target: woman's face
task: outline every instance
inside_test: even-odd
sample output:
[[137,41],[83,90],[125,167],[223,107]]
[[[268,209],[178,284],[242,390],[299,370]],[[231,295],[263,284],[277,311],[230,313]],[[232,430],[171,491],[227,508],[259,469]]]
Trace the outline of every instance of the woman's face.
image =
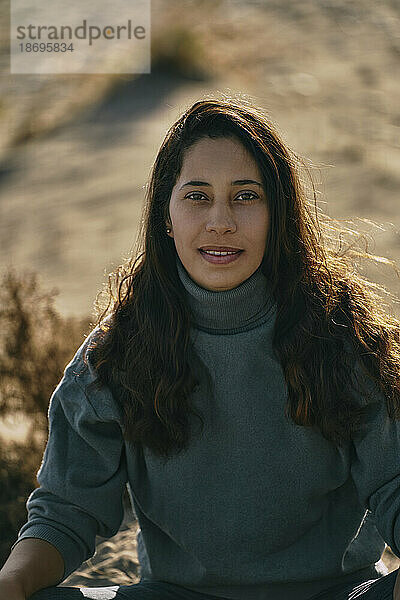
[[[266,195],[263,187],[261,174],[253,157],[239,142],[230,138],[211,139],[207,137],[198,141],[186,151],[180,175],[172,191],[169,206],[171,222],[166,224],[173,229],[168,235],[174,238],[176,250],[181,261],[191,278],[202,287],[216,292],[235,288],[252,275],[261,263],[265,251],[269,220],[269,214]],[[204,254],[199,248],[217,249],[228,248],[241,251],[236,254],[220,257]]]

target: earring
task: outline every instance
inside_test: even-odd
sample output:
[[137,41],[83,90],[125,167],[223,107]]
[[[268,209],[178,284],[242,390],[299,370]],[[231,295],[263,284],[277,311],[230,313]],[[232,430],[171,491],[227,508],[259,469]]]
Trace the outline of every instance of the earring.
[[171,232],[171,228],[167,227],[166,231],[168,232],[166,233],[170,233]]

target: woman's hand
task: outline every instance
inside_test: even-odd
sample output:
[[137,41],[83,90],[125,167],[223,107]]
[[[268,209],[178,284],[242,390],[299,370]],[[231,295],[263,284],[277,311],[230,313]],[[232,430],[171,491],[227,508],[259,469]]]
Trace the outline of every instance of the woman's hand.
[[398,571],[393,592],[393,600],[400,600],[400,569],[399,567]]

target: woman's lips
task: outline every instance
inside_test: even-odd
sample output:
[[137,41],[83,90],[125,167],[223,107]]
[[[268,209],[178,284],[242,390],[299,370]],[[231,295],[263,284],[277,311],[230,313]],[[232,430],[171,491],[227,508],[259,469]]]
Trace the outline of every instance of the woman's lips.
[[225,264],[230,263],[238,259],[238,258],[243,252],[243,250],[237,252],[233,254],[229,254],[220,256],[216,255],[209,254],[204,251],[200,249],[199,251],[202,257],[208,262],[215,264]]

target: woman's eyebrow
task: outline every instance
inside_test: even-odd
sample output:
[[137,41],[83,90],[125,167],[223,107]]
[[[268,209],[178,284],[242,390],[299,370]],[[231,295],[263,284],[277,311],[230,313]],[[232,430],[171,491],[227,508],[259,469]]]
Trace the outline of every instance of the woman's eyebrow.
[[[254,184],[259,186],[262,187],[261,183],[258,182],[254,180],[248,179],[244,179],[240,180],[236,180],[232,182],[231,181],[231,186],[240,185]],[[210,183],[197,180],[191,180],[182,185],[179,189],[181,189],[186,186],[205,186],[212,187]]]

